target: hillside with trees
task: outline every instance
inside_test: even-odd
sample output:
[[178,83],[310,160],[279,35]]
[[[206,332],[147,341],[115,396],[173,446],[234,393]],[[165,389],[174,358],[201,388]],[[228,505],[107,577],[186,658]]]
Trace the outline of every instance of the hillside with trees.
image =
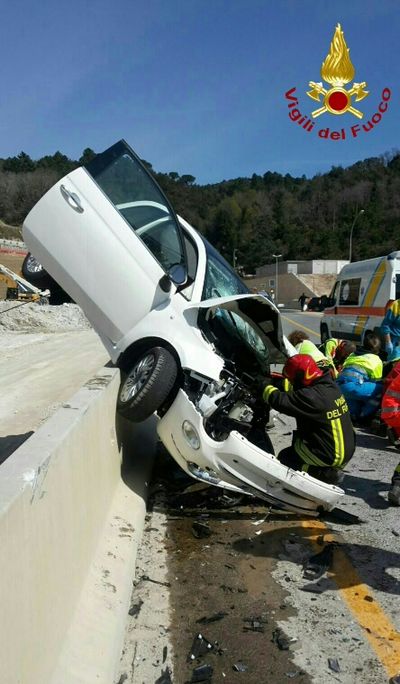
[[[362,207],[364,213],[358,217],[353,236],[353,259],[357,260],[380,255],[400,248],[399,230],[400,222],[400,152],[394,152],[357,162],[348,168],[334,167],[327,173],[317,175],[310,179],[267,171],[262,175],[253,174],[252,178],[238,178],[208,185],[198,185],[194,176],[175,172],[157,173],[149,162],[145,162],[167,194],[177,212],[204,234],[232,264],[234,249],[237,263],[248,273],[253,272],[257,266],[273,261],[271,254],[280,253],[286,259],[332,258],[339,259],[348,258],[349,236],[353,220]],[[65,174],[91,159],[95,153],[88,147],[78,160],[71,160],[60,152],[34,161],[24,151],[15,157],[0,160],[0,233],[8,232],[4,225],[20,226],[27,213],[44,192]]]

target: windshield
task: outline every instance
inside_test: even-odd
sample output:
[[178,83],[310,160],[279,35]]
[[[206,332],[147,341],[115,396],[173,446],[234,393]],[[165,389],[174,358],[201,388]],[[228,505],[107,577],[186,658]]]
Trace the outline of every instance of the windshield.
[[210,243],[202,236],[201,236],[206,248],[206,256],[207,260],[204,287],[203,286],[202,300],[220,297],[242,294],[248,294],[249,290],[234,271],[228,263]]

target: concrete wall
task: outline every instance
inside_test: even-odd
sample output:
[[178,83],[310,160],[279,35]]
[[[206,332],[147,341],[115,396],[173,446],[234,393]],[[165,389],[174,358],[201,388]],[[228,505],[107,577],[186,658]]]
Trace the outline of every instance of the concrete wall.
[[[123,508],[127,503],[131,518],[135,509],[130,504],[132,497],[138,496],[141,503],[140,518],[144,518],[143,492],[123,483],[121,477],[121,461],[122,445],[116,430],[115,409],[119,378],[118,370],[104,368],[10,457],[0,468],[0,598],[1,611],[0,634],[0,681],[5,684],[66,684],[70,682],[94,682],[111,684],[114,665],[96,644],[95,633],[97,628],[102,639],[107,634],[105,650],[115,651],[114,660],[119,656],[119,644],[109,632],[109,624],[113,624],[113,605],[125,615],[131,587],[128,581],[121,595],[115,585],[101,587],[109,593],[103,606],[97,601],[93,616],[88,608],[79,617],[79,606],[82,600],[87,603],[88,578],[94,573],[100,586],[113,570],[93,567],[93,560],[104,541],[104,529],[113,527],[123,543],[132,546],[133,529],[140,526],[140,522],[125,519],[123,524],[128,533],[120,533]],[[83,632],[92,650],[89,664],[79,652],[82,640],[71,636],[71,626],[77,623],[79,628],[86,621]],[[119,546],[109,535],[108,550],[102,549],[103,558],[113,555],[120,563],[122,553],[110,553]],[[120,514],[109,521],[118,492]],[[68,653],[67,642],[73,643],[74,654]],[[107,660],[102,672],[101,660]],[[55,670],[58,674],[54,681],[52,677]],[[122,632],[116,640],[124,638]]]

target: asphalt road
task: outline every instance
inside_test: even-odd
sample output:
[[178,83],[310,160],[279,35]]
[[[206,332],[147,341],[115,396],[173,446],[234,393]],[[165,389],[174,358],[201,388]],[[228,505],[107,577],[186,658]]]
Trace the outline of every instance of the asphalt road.
[[283,329],[286,336],[294,329],[300,329],[307,333],[311,341],[317,344],[320,342],[320,321],[323,313],[311,312],[302,312],[294,310],[288,310],[282,309],[281,314],[283,325]]
[[[351,515],[346,523],[332,515],[322,519],[310,519],[275,511],[268,513],[262,504],[249,501],[227,508],[221,503],[219,490],[212,488],[195,492],[172,462],[157,468],[148,521],[140,554],[136,583],[132,598],[133,615],[129,620],[125,659],[121,664],[120,680],[130,684],[166,683],[183,684],[199,679],[191,679],[194,669],[201,665],[212,666],[212,683],[281,684],[288,682],[339,682],[343,684],[385,684],[400,671],[400,509],[388,506],[387,491],[393,470],[400,456],[386,441],[364,430],[357,430],[357,449],[352,461],[346,466],[343,485],[346,495],[340,509]],[[282,316],[285,334],[296,328],[304,329],[317,344],[321,314],[284,310]],[[304,576],[304,562],[324,549],[332,553],[326,572],[313,581]],[[293,419],[284,417],[270,433],[276,453],[289,444],[295,424]],[[194,660],[187,659],[195,637],[199,633],[216,647]],[[206,523],[210,534],[200,539],[193,536],[192,521]],[[283,651],[277,645],[279,631],[287,640]],[[168,667],[172,680],[165,675]]]

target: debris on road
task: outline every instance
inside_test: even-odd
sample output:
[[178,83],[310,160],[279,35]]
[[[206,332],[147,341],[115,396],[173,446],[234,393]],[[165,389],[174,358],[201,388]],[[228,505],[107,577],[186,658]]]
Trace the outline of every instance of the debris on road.
[[333,551],[337,544],[333,542],[326,545],[324,549],[319,553],[312,556],[304,563],[303,575],[306,579],[313,580],[319,579],[331,566],[333,558]]
[[141,608],[143,604],[143,600],[142,599],[138,599],[140,600],[135,604],[132,605],[128,612],[129,615],[133,617],[137,617],[139,615]]
[[273,631],[272,638],[272,642],[276,644],[278,646],[279,650],[289,650],[290,644],[290,642],[288,638],[279,627]]
[[203,682],[210,682],[213,674],[213,667],[207,664],[203,664],[198,666],[193,670],[191,679],[189,684],[193,684]]
[[205,523],[197,521],[194,521],[192,527],[192,533],[194,537],[200,539],[209,537],[211,534],[211,530],[209,526]]
[[221,611],[209,617],[204,616],[196,621],[199,624],[206,625],[220,620],[224,618],[227,614],[228,613],[224,612]]
[[337,673],[339,673],[341,670],[339,662],[340,661],[336,658],[328,658],[328,665],[330,669],[331,670]]
[[151,578],[147,575],[142,575],[139,580],[140,581],[147,581],[158,585],[167,587],[171,587],[171,583],[170,582],[166,582],[155,580]]
[[240,662],[233,664],[233,670],[237,672],[245,672],[248,670],[248,666],[241,662]]
[[214,645],[206,638],[199,632],[194,638],[190,652],[188,656],[188,660],[191,661],[196,659],[214,650]]
[[259,616],[252,616],[247,618],[243,618],[243,622],[247,623],[242,629],[247,632],[249,631],[258,632],[264,633],[265,629],[264,625],[268,623],[268,619],[266,615],[267,614],[263,614]]
[[171,672],[169,667],[167,667],[164,671],[163,669],[161,675],[155,682],[155,684],[173,684],[171,677]]

